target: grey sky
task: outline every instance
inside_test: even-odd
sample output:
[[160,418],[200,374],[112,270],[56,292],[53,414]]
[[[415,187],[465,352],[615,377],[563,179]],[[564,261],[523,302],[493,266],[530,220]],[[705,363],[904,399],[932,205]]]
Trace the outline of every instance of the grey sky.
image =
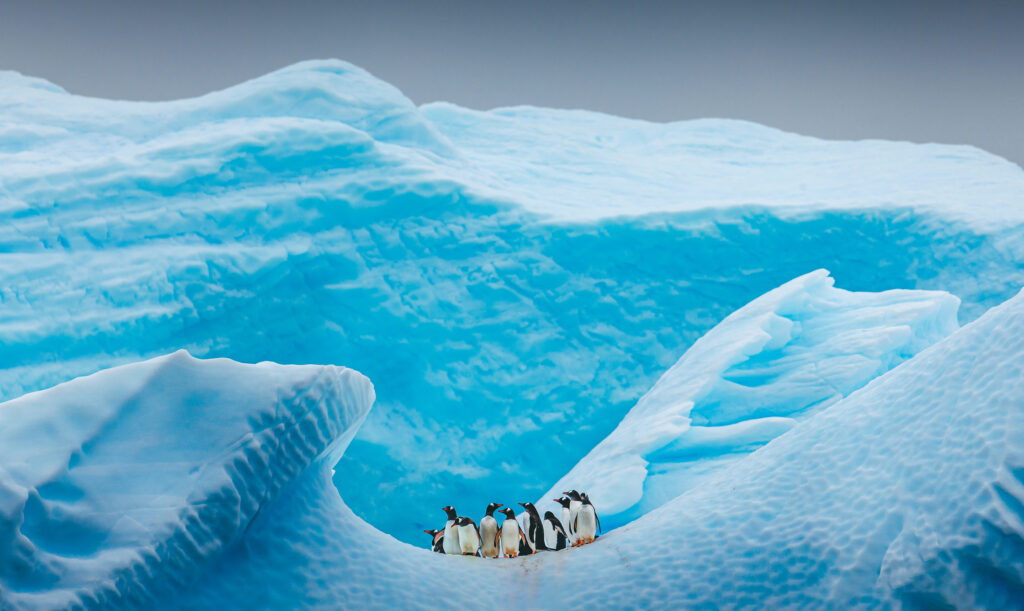
[[207,2],[188,0],[152,5],[129,1],[55,2],[44,0],[0,3],[0,67],[46,78],[73,92],[104,97],[154,100],[192,96],[233,84],[303,59],[336,57],[356,63],[403,90],[417,104],[441,99],[476,108],[521,104],[589,109],[660,121],[704,117],[742,118],[805,134],[831,138],[880,138],[976,145],[1024,165],[1024,2],[783,2],[537,2],[533,0],[498,4],[475,2]]

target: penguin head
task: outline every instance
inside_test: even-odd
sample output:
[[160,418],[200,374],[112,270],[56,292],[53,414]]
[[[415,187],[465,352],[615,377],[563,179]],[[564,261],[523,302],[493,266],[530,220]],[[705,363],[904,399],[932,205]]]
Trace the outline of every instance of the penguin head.
[[531,517],[537,517],[539,520],[539,515],[537,510],[533,504],[529,502],[524,503],[519,503],[527,512]]
[[515,515],[513,510],[509,507],[504,508],[498,512],[503,514],[508,518],[515,519]]
[[442,511],[446,512],[448,519],[453,520],[457,519],[457,513],[452,505],[448,506],[444,507],[443,506]]
[[546,511],[544,515],[544,519],[549,521],[553,521],[556,519],[554,515],[551,511]]
[[585,504],[592,504],[588,495],[584,492],[585,493],[580,493],[580,500]]
[[494,510],[498,508],[504,506],[501,504],[492,502],[487,506],[486,515],[491,516],[493,515]]
[[568,508],[570,503],[570,499],[566,496],[564,496],[557,499],[553,499],[554,501],[559,503],[562,507]]
[[424,530],[424,532],[432,536],[436,536],[441,531],[437,529],[430,529],[428,530]]
[[564,491],[563,494],[567,495],[571,500],[579,501],[581,500],[581,496],[579,492],[575,490],[568,491]]

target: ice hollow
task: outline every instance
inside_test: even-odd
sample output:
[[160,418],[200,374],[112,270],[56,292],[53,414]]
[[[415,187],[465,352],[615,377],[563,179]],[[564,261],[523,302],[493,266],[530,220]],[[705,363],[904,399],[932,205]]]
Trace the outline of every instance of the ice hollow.
[[[1024,587],[1024,446],[1024,293],[999,306],[833,404],[823,407],[769,443],[719,469],[682,494],[583,548],[504,561],[445,556],[399,542],[351,513],[331,480],[330,469],[374,399],[367,379],[347,369],[313,366],[243,365],[220,359],[201,361],[182,353],[112,369],[0,405],[3,529],[0,581],[5,608],[147,606],[163,608],[422,607],[444,604],[489,608],[562,608],[599,602],[605,607],[780,606],[1007,608],[1019,603]],[[800,282],[822,284],[823,297],[831,291],[824,275],[811,275]],[[907,309],[924,305],[927,295],[908,294]],[[717,333],[726,349],[745,336]],[[932,296],[933,307],[950,309],[950,298]],[[793,287],[765,299],[782,305]]]

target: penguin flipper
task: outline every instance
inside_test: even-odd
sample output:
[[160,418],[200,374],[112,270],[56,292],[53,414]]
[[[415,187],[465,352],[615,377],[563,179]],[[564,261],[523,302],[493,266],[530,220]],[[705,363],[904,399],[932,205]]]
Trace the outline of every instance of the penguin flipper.
[[600,523],[599,517],[595,510],[594,514],[599,532],[603,532],[603,530]]

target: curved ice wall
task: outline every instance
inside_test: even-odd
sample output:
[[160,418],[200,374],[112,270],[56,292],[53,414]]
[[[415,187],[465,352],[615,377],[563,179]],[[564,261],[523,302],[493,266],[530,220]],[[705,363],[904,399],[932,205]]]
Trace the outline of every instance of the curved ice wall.
[[[476,512],[494,497],[535,498],[612,430],[637,400],[694,341],[731,311],[801,274],[824,266],[848,290],[943,289],[962,298],[961,321],[972,320],[1024,284],[1020,167],[971,147],[882,142],[828,142],[737,121],[706,120],[657,125],[585,112],[522,108],[477,112],[439,103],[417,108],[391,86],[343,62],[307,62],[201,98],[165,103],[114,102],[70,95],[50,83],[12,73],[0,73],[0,395],[9,398],[117,364],[184,348],[199,356],[297,363],[344,363],[378,381],[378,405],[336,470],[353,510],[399,538],[417,542],[447,502]],[[401,504],[423,509],[414,516],[393,510]]]
[[[763,606],[774,608],[1013,608],[1024,593],[1024,453],[1018,441],[1024,434],[1024,295],[1019,295],[719,471],[674,499],[585,547],[503,561],[440,555],[398,541],[353,515],[330,480],[330,468],[366,413],[374,394],[366,378],[349,370],[317,366],[243,365],[222,359],[200,361],[181,353],[109,370],[0,405],[0,606],[15,608],[413,608],[447,606],[482,608],[567,608],[596,604],[610,608],[659,608]],[[725,321],[716,340],[727,354],[757,341],[758,329]],[[659,397],[688,400],[685,385],[660,385]],[[790,287],[767,298],[781,308],[799,292]],[[695,365],[682,360],[676,378]],[[673,413],[670,402],[650,410]]]

